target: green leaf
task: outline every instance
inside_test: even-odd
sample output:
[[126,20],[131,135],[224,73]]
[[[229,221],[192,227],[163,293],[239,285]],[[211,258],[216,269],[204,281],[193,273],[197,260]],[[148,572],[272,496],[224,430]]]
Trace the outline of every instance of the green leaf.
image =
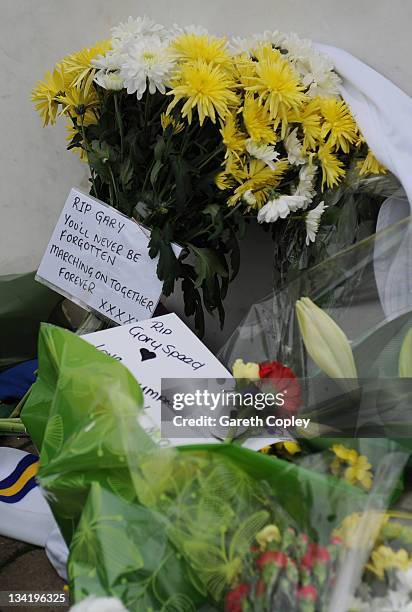
[[130,156],[121,164],[120,173],[120,181],[124,189],[127,190],[130,186],[131,181],[132,183],[134,169]]
[[158,160],[156,160],[150,174],[150,182],[154,187],[159,173],[163,166],[164,165],[162,161]]
[[211,249],[202,247],[195,247],[194,245],[190,245],[190,250],[195,254],[196,258],[195,264],[196,278],[195,287],[200,287],[204,281],[210,282],[216,273],[223,277],[227,276],[228,272],[217,252]]

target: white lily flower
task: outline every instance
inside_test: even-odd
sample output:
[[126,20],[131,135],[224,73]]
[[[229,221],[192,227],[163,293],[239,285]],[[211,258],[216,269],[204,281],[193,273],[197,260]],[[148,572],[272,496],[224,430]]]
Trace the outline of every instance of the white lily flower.
[[296,302],[296,314],[303,341],[307,351],[319,368],[331,378],[336,379],[357,379],[357,372],[351,347],[347,338],[342,329],[335,323],[331,317],[308,298],[304,297]]
[[311,210],[307,213],[305,217],[306,233],[306,243],[308,246],[311,242],[315,242],[320,223],[320,220],[327,207],[322,200],[313,210]]
[[128,612],[128,611],[120,600],[114,597],[103,597],[89,596],[83,600],[79,603],[71,607],[69,612]]
[[252,139],[248,139],[246,143],[246,149],[250,155],[256,159],[263,161],[267,166],[273,170],[275,170],[276,165],[275,162],[279,156],[279,152],[276,151],[274,146],[267,145],[263,144],[259,144],[255,143]]
[[295,128],[284,141],[285,148],[287,152],[288,156],[288,160],[290,164],[295,165],[299,165],[306,164],[307,158],[304,154],[302,144],[297,137],[298,128]]
[[303,196],[289,195],[283,195],[278,198],[269,201],[259,210],[257,219],[259,223],[267,222],[269,223],[277,221],[280,218],[284,219],[291,213],[303,207],[305,203],[305,199]]

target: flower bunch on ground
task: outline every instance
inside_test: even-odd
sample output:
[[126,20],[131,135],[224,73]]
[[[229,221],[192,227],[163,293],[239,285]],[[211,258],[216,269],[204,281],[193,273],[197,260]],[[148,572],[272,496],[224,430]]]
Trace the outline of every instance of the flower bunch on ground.
[[[366,516],[361,513],[355,513],[346,517],[342,523],[334,532],[333,536],[339,538],[348,550],[366,547],[371,550],[368,561],[365,567],[361,584],[358,588],[349,608],[350,612],[374,612],[380,610],[387,610],[391,612],[411,610],[412,592],[412,531],[410,527],[393,519],[397,512],[379,513],[373,512]],[[373,525],[371,534],[365,533],[361,523],[365,523],[365,518],[368,526]],[[410,516],[403,514],[400,518],[410,520]]]
[[[255,36],[247,40],[218,38],[194,27],[168,29],[147,18],[130,19],[112,29],[111,38],[63,58],[34,88],[32,98],[45,126],[56,122],[57,115],[67,120],[68,146],[90,165],[92,194],[152,229],[151,256],[159,256],[158,277],[164,281],[164,294],[171,294],[177,280],[181,280],[187,315],[195,315],[197,327],[203,328],[203,308],[210,312],[218,311],[223,325],[224,311],[222,301],[239,267],[238,238],[243,235],[245,220],[254,219],[264,224],[282,221],[288,233],[299,233],[298,250],[309,247],[316,239],[324,214],[331,207],[325,203],[325,192],[342,184],[349,168],[357,168],[358,175],[385,172],[366,145],[349,110],[339,94],[339,79],[329,59],[305,40],[275,32]],[[177,261],[170,243],[175,242],[184,247],[183,256]],[[286,243],[274,234],[274,238],[285,247]],[[291,259],[284,253],[281,264]]]
[[242,571],[234,588],[227,593],[225,603],[225,612],[248,612],[254,610],[268,611],[274,609],[307,612],[323,609],[329,590],[333,583],[341,548],[341,539],[333,537],[327,546],[321,546],[311,541],[305,533],[300,533],[289,527],[281,533],[276,525],[268,525],[256,535],[256,544],[251,548],[249,556],[244,560]]
[[270,361],[259,363],[250,362],[246,363],[240,358],[233,363],[232,370],[233,376],[237,379],[254,382],[260,390],[267,393],[282,394],[284,399],[283,405],[278,407],[279,414],[291,415],[296,413],[302,402],[300,385],[298,380],[292,369],[277,361]]

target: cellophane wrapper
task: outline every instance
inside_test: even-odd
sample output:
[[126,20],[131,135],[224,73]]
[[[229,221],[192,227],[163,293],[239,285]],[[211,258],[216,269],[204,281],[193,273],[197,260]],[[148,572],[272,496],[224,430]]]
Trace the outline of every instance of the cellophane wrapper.
[[[409,455],[394,442],[384,441],[384,447],[369,458],[373,466],[373,486],[365,491],[330,472],[330,449],[314,448],[298,461],[257,453],[232,444],[195,445],[175,448],[158,444],[138,422],[143,411],[143,395],[130,371],[71,332],[45,324],[40,331],[38,380],[24,406],[22,418],[40,453],[39,480],[70,550],[68,569],[71,600],[78,602],[89,595],[120,597],[128,610],[180,611],[311,610],[347,610],[349,601],[361,581],[363,568],[372,551],[383,514],[399,494],[401,476]],[[360,516],[350,544],[342,536],[346,519]]]

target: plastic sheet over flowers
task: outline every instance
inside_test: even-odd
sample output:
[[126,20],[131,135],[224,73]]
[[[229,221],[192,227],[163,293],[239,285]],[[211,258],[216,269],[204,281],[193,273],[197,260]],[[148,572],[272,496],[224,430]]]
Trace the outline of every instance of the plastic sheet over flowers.
[[[361,578],[363,563],[370,559],[371,568],[384,574],[392,568],[373,555],[377,533],[379,546],[387,546],[389,536],[378,529],[380,522],[370,520],[382,514],[401,491],[399,479],[407,457],[392,444],[365,463],[360,454],[345,447],[312,451],[283,442],[275,454],[255,453],[232,444],[186,446],[175,449],[159,447],[139,425],[143,397],[136,381],[124,366],[67,331],[43,325],[39,345],[39,375],[21,416],[40,452],[39,479],[71,551],[68,566],[71,597],[77,602],[90,594],[118,596],[130,611],[214,611],[279,610],[286,611],[327,610],[334,597],[340,598],[333,610],[344,609]],[[355,548],[345,540],[348,522],[357,520],[365,539],[355,536]],[[399,567],[412,560],[412,550],[393,551]],[[341,476],[351,466],[351,478]],[[354,555],[363,561],[360,566],[353,562]],[[292,461],[294,455],[300,455],[300,461]]]

